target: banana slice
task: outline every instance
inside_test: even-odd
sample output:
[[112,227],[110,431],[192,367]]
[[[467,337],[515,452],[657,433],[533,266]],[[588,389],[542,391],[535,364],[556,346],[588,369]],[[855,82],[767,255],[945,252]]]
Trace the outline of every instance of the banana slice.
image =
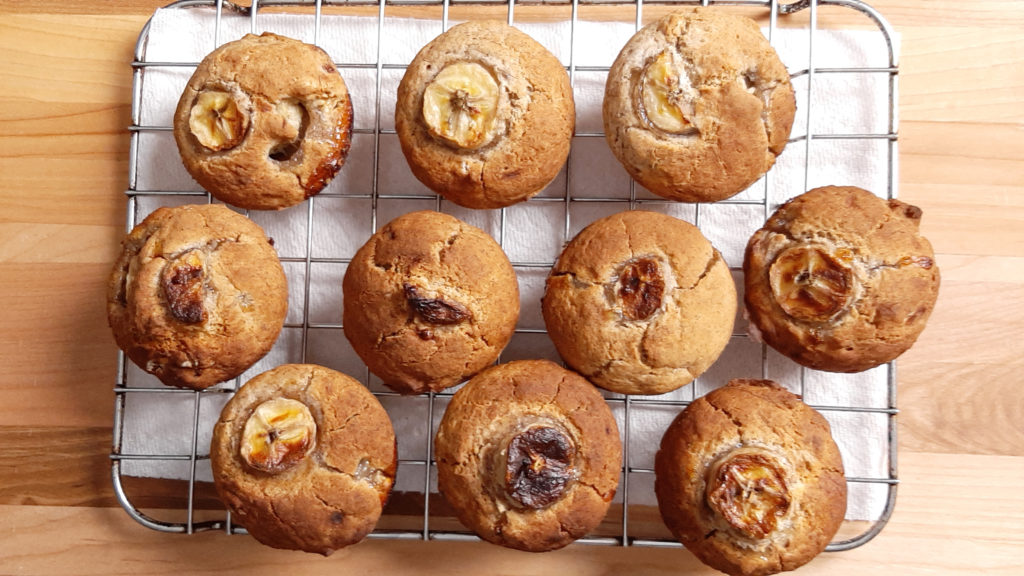
[[190,110],[189,129],[202,146],[214,151],[226,150],[237,146],[242,140],[248,127],[249,117],[239,106],[231,94],[219,91],[201,92]]
[[445,67],[425,89],[423,100],[423,117],[432,135],[460,148],[471,150],[479,148],[490,142],[495,136],[495,122],[499,97],[499,86],[493,74],[483,66],[469,62],[459,62]]
[[252,468],[272,474],[280,473],[298,464],[315,446],[316,424],[307,406],[297,400],[282,398],[277,398],[261,403],[253,412],[244,426],[241,447],[241,457]]
[[516,504],[529,509],[539,509],[544,508],[561,499],[576,473],[573,469],[576,451],[571,438],[563,431],[551,426],[538,425],[530,427],[512,437],[506,448],[504,488],[507,495]]
[[308,114],[302,104],[295,100],[291,99],[283,99],[274,106],[277,113],[283,120],[283,125],[281,131],[281,136],[287,139],[293,140],[299,137],[304,125],[308,123]]
[[645,67],[639,86],[639,99],[644,118],[654,127],[671,134],[683,134],[691,132],[695,129],[692,120],[694,113],[693,103],[697,96],[695,88],[691,85],[681,57],[672,51],[665,51],[660,54]]
[[780,520],[789,510],[790,498],[783,471],[776,460],[769,455],[741,449],[725,458],[713,468],[707,482],[706,499],[711,508],[731,526],[750,538],[759,539],[766,537],[774,531]]
[[769,273],[771,287],[776,300],[786,313],[799,320],[818,322],[827,320],[846,308],[852,299],[854,278],[850,268],[822,247],[801,245],[788,248],[779,255],[772,264]]
[[173,317],[182,322],[192,324],[204,322],[207,318],[207,312],[204,307],[206,289],[205,284],[206,273],[203,259],[199,250],[191,250],[168,263],[161,274],[161,282],[168,309]]
[[280,120],[280,124],[273,126],[268,132],[278,140],[269,153],[270,158],[279,161],[285,161],[291,159],[300,150],[305,133],[309,123],[309,114],[305,106],[295,99],[285,99],[276,103],[275,111]]

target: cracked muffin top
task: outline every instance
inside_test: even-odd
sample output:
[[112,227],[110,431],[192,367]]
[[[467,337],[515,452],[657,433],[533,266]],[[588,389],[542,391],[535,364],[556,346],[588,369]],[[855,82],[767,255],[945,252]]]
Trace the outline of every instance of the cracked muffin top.
[[403,394],[416,394],[453,387],[495,361],[512,336],[520,311],[518,284],[511,264],[499,245],[486,233],[451,216],[429,210],[401,215],[376,232],[357,252],[343,277],[343,330],[358,355],[386,385]]
[[414,175],[430,189],[461,206],[472,208],[499,208],[520,202],[542,191],[556,176],[566,161],[575,124],[575,110],[571,85],[563,65],[546,48],[526,34],[500,21],[481,21],[456,25],[424,46],[410,64],[398,87],[394,124],[404,154]]
[[567,364],[595,384],[612,391],[633,394],[659,394],[682,387],[700,375],[718,358],[731,336],[737,305],[736,289],[728,267],[718,252],[694,225],[663,214],[643,211],[627,211],[608,216],[587,226],[565,248],[548,276],[542,309],[546,327],[558,351]]
[[847,489],[841,455],[824,417],[773,381],[739,379],[698,398],[677,416],[665,433],[655,460],[655,490],[662,518],[675,537],[707,565],[733,576],[760,576],[797,569],[823,551],[840,527],[846,510]]
[[249,35],[221,46],[203,58],[180,97],[174,117],[174,136],[185,168],[198,183],[219,200],[246,209],[273,210],[289,207],[319,193],[343,166],[351,143],[353,108],[345,82],[327,54],[318,47],[271,33]]
[[388,415],[374,396],[359,382],[338,372],[317,365],[283,365],[255,377],[242,386],[223,409],[213,432],[210,454],[215,486],[220,497],[238,523],[261,543],[277,548],[300,550],[326,555],[364,539],[374,528],[393,485],[397,464],[396,440]]
[[173,208],[160,207],[138,224],[122,242],[122,251],[111,272],[107,294],[108,320],[118,346],[139,366],[169,386],[202,389],[238,376],[270,351],[282,327],[287,310],[287,285],[285,275],[271,242],[257,224],[222,205],[187,205]]
[[579,375],[546,360],[526,360],[497,365],[478,374],[453,396],[439,426],[435,442],[439,489],[453,508],[459,520],[485,540],[508,547],[535,552],[558,549],[596,529],[604,517],[617,488],[621,466],[621,444],[615,419],[600,393]]
[[667,15],[638,31],[623,48],[609,71],[603,107],[603,119],[608,145],[634,179],[654,193],[670,199],[689,202],[711,202],[728,198],[750,186],[772,166],[787,142],[796,111],[795,97],[787,69],[752,19],[713,8],[700,7]]
[[799,363],[815,369],[840,372],[859,372],[894,359],[911,347],[924,328],[937,298],[941,278],[930,243],[918,233],[922,210],[898,200],[885,200],[861,188],[829,186],[809,191],[783,204],[748,241],[744,264],[746,305],[752,332],[774,348]]

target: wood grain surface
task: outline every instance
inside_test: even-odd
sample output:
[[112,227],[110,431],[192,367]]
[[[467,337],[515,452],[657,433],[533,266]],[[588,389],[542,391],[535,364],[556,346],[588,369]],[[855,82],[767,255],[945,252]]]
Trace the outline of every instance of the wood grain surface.
[[[575,546],[553,553],[532,556],[477,543],[369,541],[325,559],[267,549],[245,536],[205,533],[188,536],[163,534],[138,526],[117,506],[110,480],[109,452],[116,353],[103,308],[106,277],[124,228],[124,192],[127,182],[132,49],[142,24],[163,0],[102,1],[0,1],[0,260],[0,574],[139,574],[254,572],[453,574],[713,574],[683,550]],[[899,361],[899,495],[894,518],[874,541],[853,551],[822,555],[799,574],[1024,574],[1024,384],[1024,164],[1024,1],[873,0],[901,35],[899,157],[900,197],[924,209],[923,230],[935,247],[944,278],[939,302],[920,342]],[[146,506],[167,507],[180,501],[180,487],[163,483],[140,487],[151,495]]]

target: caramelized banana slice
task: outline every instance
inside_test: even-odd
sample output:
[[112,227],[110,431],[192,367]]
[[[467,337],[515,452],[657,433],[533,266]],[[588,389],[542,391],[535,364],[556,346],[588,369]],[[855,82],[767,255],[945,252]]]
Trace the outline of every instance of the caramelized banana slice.
[[190,110],[189,129],[202,146],[214,151],[220,151],[230,149],[238,145],[243,139],[248,127],[249,118],[230,93],[219,91],[203,91],[198,97]]
[[665,283],[658,261],[646,257],[633,260],[626,263],[619,275],[619,281],[618,294],[621,300],[623,315],[630,320],[645,320],[651,317],[661,306],[665,288]]
[[493,74],[486,68],[478,64],[469,62],[458,62],[445,67],[426,88],[423,97],[423,117],[428,128],[433,135],[459,148],[471,150],[479,148],[490,142],[495,136],[495,121],[499,97],[499,86]]
[[173,317],[181,322],[189,324],[196,324],[204,322],[207,318],[207,313],[204,308],[205,292],[205,276],[203,260],[199,250],[190,250],[167,264],[164,268],[161,277],[161,282],[168,309]]
[[770,283],[775,299],[786,313],[799,320],[816,322],[825,321],[847,308],[852,298],[854,278],[851,269],[821,246],[800,246],[789,247],[777,257],[770,268],[769,275]]
[[431,298],[426,296],[415,286],[408,284],[403,284],[404,295],[413,312],[426,323],[438,325],[452,325],[461,323],[472,319],[472,314],[470,310],[460,303],[439,298]]
[[251,467],[259,471],[275,474],[288,470],[300,462],[315,447],[316,424],[307,406],[297,400],[282,398],[277,398],[263,402],[257,407],[247,421],[244,427],[241,445],[241,457]]
[[691,132],[695,129],[692,120],[694,112],[693,103],[697,96],[696,91],[690,82],[681,57],[672,51],[665,51],[660,54],[645,67],[639,86],[639,101],[643,116],[650,125],[670,134],[683,134]]
[[779,520],[786,515],[790,506],[790,498],[784,475],[777,461],[767,454],[741,450],[725,457],[711,469],[706,488],[706,500],[711,509],[731,526],[750,538],[759,539],[765,538],[775,530]]
[[533,426],[514,436],[510,441],[507,448],[505,479],[505,491],[513,502],[526,508],[537,509],[543,508],[557,501],[565,491],[573,475],[572,467],[575,454],[575,448],[570,438],[562,431],[550,426]]

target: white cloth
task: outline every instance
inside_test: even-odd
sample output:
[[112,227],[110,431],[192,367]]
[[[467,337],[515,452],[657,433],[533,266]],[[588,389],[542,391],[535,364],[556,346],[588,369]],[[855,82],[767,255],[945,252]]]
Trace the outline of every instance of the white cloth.
[[[595,219],[628,208],[629,179],[600,136],[575,139],[567,170],[541,195],[607,198],[608,202],[572,202],[567,216],[565,202],[528,202],[506,209],[503,230],[500,211],[472,211],[442,201],[441,209],[490,232],[499,239],[513,262],[552,262],[566,239]],[[805,177],[806,142],[799,140],[787,146],[765,184],[761,180],[737,198],[761,201],[767,192],[770,209],[809,188],[831,183],[858,185],[884,196],[889,185],[887,140],[811,140],[811,161]],[[808,109],[807,74],[795,77],[799,105],[792,137],[805,136],[809,119],[814,134],[886,133],[890,122],[887,73],[814,74],[814,92]],[[228,394],[129,393],[124,421],[123,452],[127,454],[187,454],[191,451],[193,415],[198,406],[197,452],[207,455],[212,427]],[[373,231],[370,199],[346,197],[372,192],[374,134],[356,133],[348,162],[312,208],[312,258],[349,258]],[[354,98],[356,129],[374,130],[377,109],[376,72],[377,54],[377,18],[323,16],[318,42],[339,65]],[[584,67],[608,67],[634,31],[634,24],[579,21],[570,48],[570,23],[516,23],[568,65]],[[151,21],[144,61],[196,63],[214,47],[214,11],[207,9],[160,9]],[[644,205],[698,223],[732,267],[740,266],[746,240],[762,224],[766,210],[759,204],[700,205],[664,202]],[[824,410],[843,453],[848,476],[886,477],[888,468],[887,415]],[[853,376],[808,372],[802,391],[806,401],[814,405],[884,408],[888,403],[885,367]],[[377,226],[407,211],[436,207],[435,197],[412,177],[393,134],[382,134],[379,143],[379,194],[427,194],[425,200],[378,199]],[[201,190],[183,169],[170,131],[144,131],[139,135],[137,190]],[[887,67],[890,59],[884,38],[878,31],[819,31],[814,38],[815,67]],[[141,125],[169,127],[177,101],[193,67],[146,67],[141,88]],[[694,384],[663,398],[688,400],[737,377],[762,376],[762,347],[745,336],[736,336],[712,369]],[[680,408],[636,403],[630,406],[629,465],[650,470],[662,432]],[[363,380],[374,390],[385,390],[354,354],[337,326],[309,330],[305,360],[333,367]],[[407,65],[419,48],[442,31],[442,22],[385,18],[379,59],[386,65]],[[424,460],[427,452],[428,401],[424,398],[383,398],[398,432],[401,458]],[[256,21],[225,11],[219,30],[219,44],[251,32],[271,31],[310,42],[314,41],[313,16],[261,13]],[[340,325],[343,264],[316,262],[310,267],[309,323]],[[282,211],[250,215],[269,232],[281,256],[305,258],[309,207],[307,203]],[[573,78],[577,111],[577,133],[594,134],[602,130],[600,109],[606,72],[576,71]],[[543,329],[539,306],[546,268],[518,268],[523,304],[520,329]],[[808,31],[777,28],[771,40],[792,73],[809,68]],[[242,381],[277,364],[303,360],[301,328],[286,328],[273,351],[242,377]],[[880,516],[886,497],[885,485],[853,485],[847,519],[874,519]],[[558,357],[544,333],[520,333],[501,359]],[[188,461],[142,461],[125,461],[123,471],[126,475],[189,478]],[[380,127],[392,129],[395,92],[403,70],[384,67],[381,77]],[[288,322],[302,324],[305,262],[286,262],[291,294]],[[799,369],[769,349],[764,374],[801,393]],[[653,504],[652,475],[635,474],[630,477],[629,502]],[[158,205],[197,202],[203,198],[141,195],[138,202],[138,221]],[[422,490],[425,472],[420,464],[401,467],[397,489]],[[160,387],[158,380],[129,365],[128,385]],[[199,459],[197,479],[210,480],[209,462]],[[432,420],[436,426],[447,399],[436,399]],[[622,429],[623,404],[612,402]],[[657,199],[638,187],[639,199]],[[746,321],[739,317],[736,332],[745,332]]]

